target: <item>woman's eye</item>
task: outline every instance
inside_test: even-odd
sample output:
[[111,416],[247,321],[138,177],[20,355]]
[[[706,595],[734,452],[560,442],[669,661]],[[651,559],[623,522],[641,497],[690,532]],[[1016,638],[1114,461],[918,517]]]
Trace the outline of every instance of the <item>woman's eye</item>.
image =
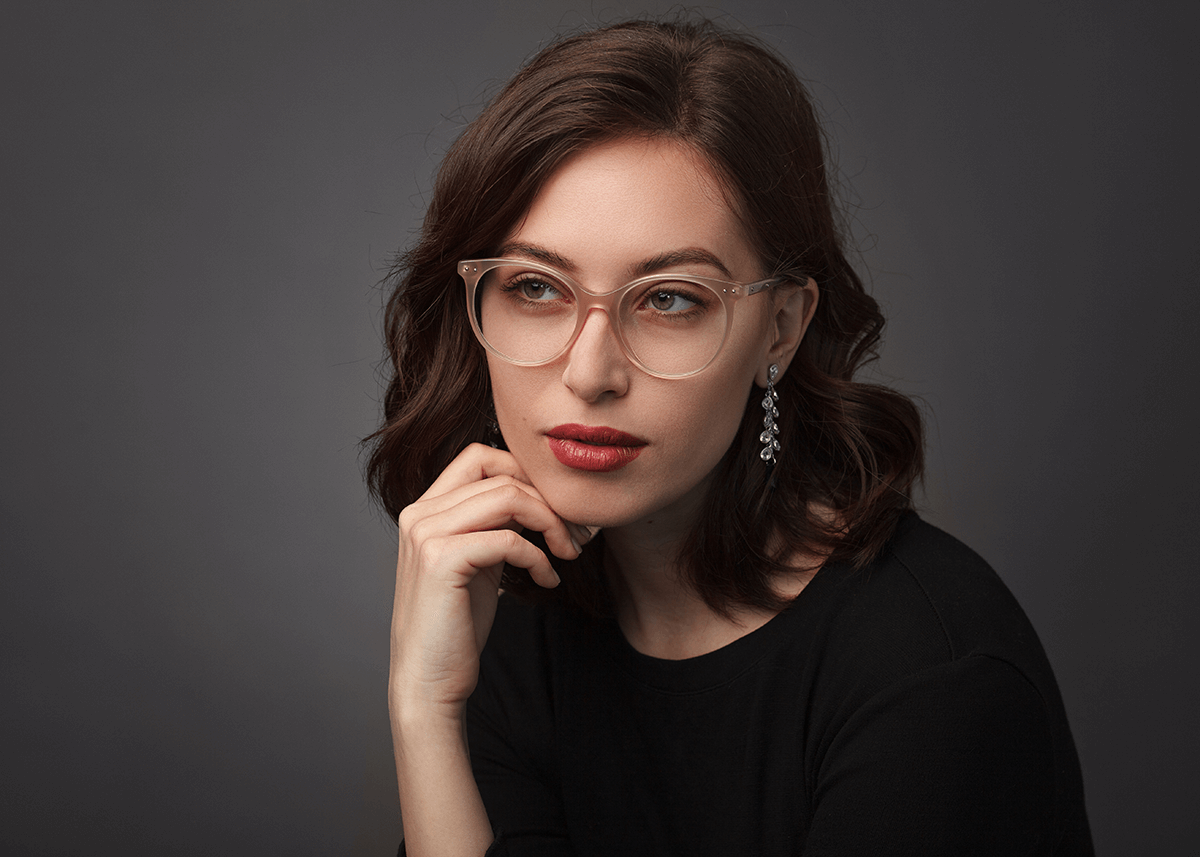
[[697,302],[680,293],[662,290],[649,293],[647,297],[647,303],[649,307],[659,312],[672,313],[682,312],[697,306]]
[[532,301],[548,301],[560,299],[564,296],[561,291],[553,285],[542,281],[527,280],[518,283],[516,287],[521,296]]

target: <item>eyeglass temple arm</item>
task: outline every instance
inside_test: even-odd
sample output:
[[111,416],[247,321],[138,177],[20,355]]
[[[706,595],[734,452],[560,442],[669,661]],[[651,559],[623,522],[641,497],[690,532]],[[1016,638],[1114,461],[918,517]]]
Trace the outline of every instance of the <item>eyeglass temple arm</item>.
[[750,296],[784,282],[788,278],[782,277],[777,277],[746,285],[745,287],[745,295]]

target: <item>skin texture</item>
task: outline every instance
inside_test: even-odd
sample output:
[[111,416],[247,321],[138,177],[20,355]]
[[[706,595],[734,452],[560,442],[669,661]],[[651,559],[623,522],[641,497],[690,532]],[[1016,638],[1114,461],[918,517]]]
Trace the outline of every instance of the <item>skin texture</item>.
[[[593,310],[573,346],[559,360],[541,367],[518,367],[488,356],[497,417],[510,452],[474,445],[463,451],[421,498],[401,513],[389,699],[408,854],[482,853],[492,836],[471,772],[463,730],[463,708],[478,678],[479,658],[494,619],[502,563],[526,567],[538,584],[553,588],[559,581],[547,557],[519,534],[526,529],[543,532],[552,554],[570,560],[599,525],[603,527],[622,629],[637,648],[662,657],[686,657],[719,647],[765,622],[770,616],[719,617],[677,581],[670,557],[691,522],[711,472],[732,442],[753,383],[765,386],[768,367],[775,362],[785,371],[816,306],[816,286],[811,280],[739,301],[724,349],[709,367],[689,379],[658,379],[639,370],[624,356],[603,312]],[[547,255],[589,291],[608,291],[634,279],[648,260],[681,251],[701,251],[712,260],[675,262],[668,270],[747,283],[765,276],[736,217],[702,158],[677,142],[636,139],[617,141],[583,150],[557,170],[506,242],[505,256]],[[617,470],[600,472],[571,469],[553,455],[546,431],[567,423],[615,428],[647,442],[636,458]]]

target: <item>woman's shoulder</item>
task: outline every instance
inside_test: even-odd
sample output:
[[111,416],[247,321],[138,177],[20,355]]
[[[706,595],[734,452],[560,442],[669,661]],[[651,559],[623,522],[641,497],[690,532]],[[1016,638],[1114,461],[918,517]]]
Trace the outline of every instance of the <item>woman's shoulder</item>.
[[1001,663],[1031,684],[1044,697],[1057,698],[1057,688],[1039,639],[1020,605],[995,571],[976,551],[911,512],[899,522],[895,534],[881,553],[862,569],[835,565],[819,572],[794,605],[812,634],[810,651],[826,680],[836,679],[839,694],[854,687],[857,696],[934,670],[984,668],[984,661]]
[[[821,628],[814,632],[809,692],[809,725],[838,764],[851,767],[894,754],[897,747],[941,748],[940,759],[969,758],[978,776],[1019,772],[1023,790],[1036,782],[1056,826],[1070,831],[1071,840],[1089,852],[1078,762],[1057,683],[1036,633],[1018,602],[991,566],[970,547],[912,513],[903,518],[886,548],[864,569],[830,568],[823,570],[797,602]],[[921,759],[905,759],[911,773],[920,770]],[[856,740],[852,753],[842,743]]]
[[986,654],[1012,658],[1031,648],[1040,654],[1041,646],[1022,608],[994,569],[975,550],[912,512],[901,519],[895,534],[876,561],[856,574],[851,572],[846,583],[869,607],[887,612],[900,622],[911,616],[928,632],[939,638],[949,659]]

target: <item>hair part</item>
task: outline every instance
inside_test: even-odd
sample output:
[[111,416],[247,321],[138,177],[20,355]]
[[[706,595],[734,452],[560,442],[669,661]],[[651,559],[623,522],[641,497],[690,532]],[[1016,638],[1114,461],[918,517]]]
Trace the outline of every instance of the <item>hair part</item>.
[[[795,557],[810,556],[862,566],[876,556],[891,535],[924,468],[921,416],[910,399],[885,387],[854,381],[855,372],[875,358],[885,319],[847,259],[825,156],[824,134],[804,86],[782,59],[752,36],[727,31],[708,21],[635,20],[571,36],[545,48],[518,73],[450,148],[440,168],[418,242],[395,263],[384,331],[391,370],[381,428],[365,440],[372,446],[365,474],[371,491],[392,518],[420,496],[467,443],[484,439],[491,398],[485,355],[470,328],[456,261],[492,255],[519,222],[544,184],[569,156],[604,141],[635,136],[673,139],[701,153],[728,195],[767,276],[814,279],[821,293],[815,314],[788,371],[778,380],[781,453],[769,476],[758,455],[762,413],[755,390],[749,398],[739,434],[719,464],[702,511],[677,559],[682,575],[711,608],[727,616],[737,606],[779,609],[784,604],[775,587],[777,576],[794,571]],[[521,569],[506,568],[504,588],[532,597],[568,600],[592,613],[607,613],[611,605],[601,566],[602,534],[576,561],[561,563],[562,587],[541,591]]]

